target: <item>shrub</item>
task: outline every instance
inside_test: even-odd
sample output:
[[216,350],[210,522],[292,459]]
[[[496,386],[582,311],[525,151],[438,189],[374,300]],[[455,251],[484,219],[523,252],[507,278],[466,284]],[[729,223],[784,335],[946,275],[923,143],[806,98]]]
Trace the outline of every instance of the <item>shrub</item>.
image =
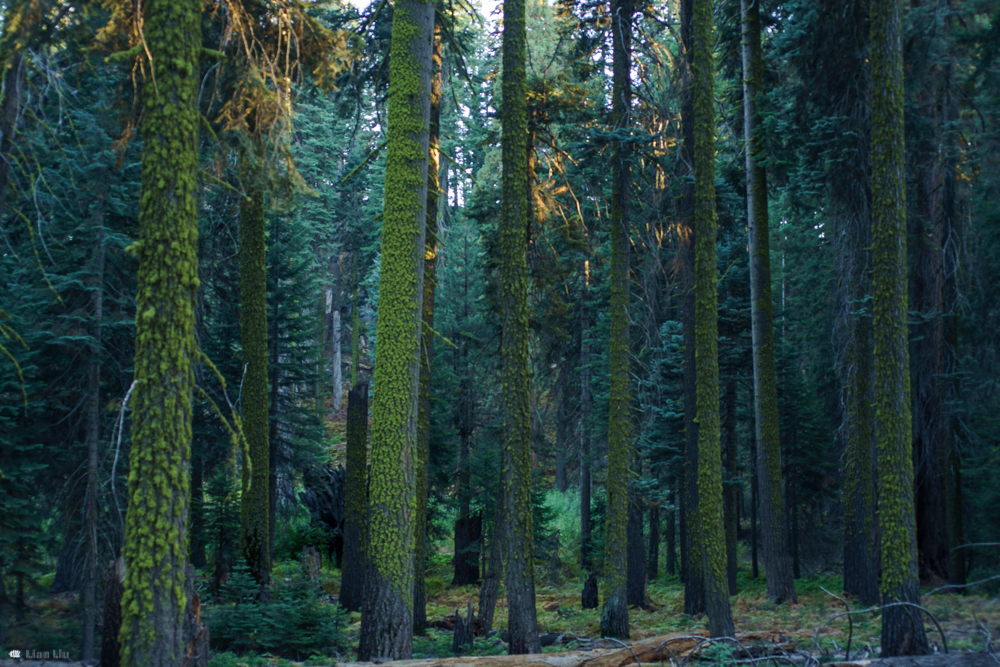
[[256,601],[257,586],[245,566],[238,566],[215,602],[209,606],[207,615],[213,650],[244,654],[251,651],[271,654],[298,660],[316,655],[330,656],[347,650],[346,615],[341,608],[322,599],[318,583],[306,580],[297,566],[276,568],[272,574],[271,601],[265,605]]

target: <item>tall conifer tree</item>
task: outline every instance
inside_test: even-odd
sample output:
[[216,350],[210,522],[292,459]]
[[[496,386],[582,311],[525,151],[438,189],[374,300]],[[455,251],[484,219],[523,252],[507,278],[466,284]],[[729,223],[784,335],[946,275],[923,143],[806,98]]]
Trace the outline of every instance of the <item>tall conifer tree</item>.
[[413,562],[415,495],[415,471],[426,206],[434,2],[419,0],[398,0],[394,9],[390,47],[388,128],[379,302],[378,341],[372,419],[368,554],[358,658],[364,661],[374,658],[407,659],[412,653]]
[[744,109],[748,222],[749,231],[755,422],[762,540],[768,595],[771,601],[797,601],[785,536],[785,513],[783,496],[775,363],[775,344],[771,282],[766,173],[761,163],[764,153],[764,144],[757,105],[763,94],[764,65],[761,41],[760,0],[741,0]]
[[[919,605],[920,597],[916,560],[915,517],[913,498],[912,428],[907,321],[908,306],[904,135],[903,0],[873,0],[871,6],[871,58],[873,249],[873,306],[875,385],[875,431],[878,461],[879,527],[881,534],[881,591],[884,605],[899,602]],[[890,606],[882,612],[882,656],[928,653],[927,640],[919,610],[906,606]]]
[[[627,638],[629,634],[627,598],[628,550],[630,546],[641,549],[641,545],[629,545],[627,535],[629,508],[629,464],[632,457],[631,444],[628,302],[629,290],[629,261],[630,193],[629,144],[615,139],[612,143],[611,244],[610,308],[610,390],[608,423],[607,523],[605,542],[605,600],[601,615],[601,632],[604,636]],[[630,125],[631,91],[630,69],[631,51],[631,17],[633,10],[632,0],[611,0],[613,56],[612,121],[613,131],[625,133]]]
[[143,150],[138,242],[132,247],[139,261],[132,432],[124,554],[126,566],[120,635],[121,663],[124,667],[163,667],[181,664],[183,617],[186,606],[185,567],[188,556],[188,483],[191,437],[193,362],[198,354],[194,334],[194,316],[198,279],[197,250],[197,180],[199,113],[196,105],[201,51],[201,2],[194,0],[148,0],[143,18],[148,74],[141,91],[144,111],[142,126]]
[[728,594],[723,514],[719,385],[716,243],[717,231],[715,201],[714,54],[712,0],[694,0],[692,69],[693,73],[695,202],[694,218],[695,234],[695,354],[698,434],[698,507],[695,530],[696,553],[691,556],[702,560],[705,585],[705,599],[711,635],[715,637],[733,636],[734,628]]
[[534,545],[530,467],[530,385],[528,285],[526,233],[528,229],[528,145],[526,67],[527,52],[525,0],[506,0],[503,11],[502,64],[502,183],[500,237],[500,303],[503,322],[500,354],[503,413],[502,478],[506,522],[505,535],[508,606],[509,654],[540,653],[534,586]]

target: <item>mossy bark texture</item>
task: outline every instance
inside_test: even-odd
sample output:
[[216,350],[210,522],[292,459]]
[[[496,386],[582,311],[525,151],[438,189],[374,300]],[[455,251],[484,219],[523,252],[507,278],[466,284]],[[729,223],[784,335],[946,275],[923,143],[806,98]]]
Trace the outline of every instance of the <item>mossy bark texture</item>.
[[427,202],[423,289],[420,372],[417,443],[416,500],[414,540],[414,630],[422,633],[427,624],[425,584],[428,481],[427,469],[429,460],[432,370],[434,333],[433,327],[436,283],[437,225],[440,156],[439,150],[442,62],[441,26],[439,22],[435,25],[432,55],[433,71],[431,81],[427,186]]
[[343,573],[339,602],[346,609],[357,612],[361,609],[363,594],[363,581],[367,536],[367,453],[368,425],[368,383],[356,384],[348,393],[345,492]]
[[[612,144],[611,243],[610,303],[610,388],[608,423],[607,520],[606,526],[603,605],[601,615],[601,632],[603,636],[627,638],[629,634],[627,595],[628,574],[629,464],[631,457],[631,438],[628,305],[629,287],[629,235],[630,217],[629,184],[629,144],[614,140]],[[631,89],[630,71],[632,0],[611,0],[613,47],[612,126],[615,131],[624,132],[630,125]]]
[[[913,497],[912,429],[907,324],[908,307],[904,132],[903,15],[902,0],[873,0],[871,4],[871,54],[873,245],[873,311],[875,383],[875,432],[878,461],[879,521],[882,561],[880,589],[884,603],[920,601],[916,562],[915,518]],[[928,643],[919,611],[900,605],[882,611],[882,655],[887,656],[928,653]]]
[[760,0],[741,0],[744,109],[748,219],[749,235],[754,384],[754,401],[762,542],[768,599],[777,602],[797,600],[789,560],[785,530],[785,510],[783,494],[776,383],[774,320],[771,281],[766,173],[761,164],[765,152],[757,105],[763,94],[764,65],[761,41]]
[[716,239],[717,233],[715,202],[714,61],[712,0],[695,0],[693,14],[693,83],[695,194],[694,226],[695,230],[695,354],[698,436],[698,477],[697,546],[703,566],[706,608],[711,636],[733,636],[734,628],[728,596],[723,508],[719,393]]
[[188,508],[193,376],[193,363],[198,353],[194,336],[194,311],[198,286],[196,201],[199,113],[196,104],[201,46],[201,2],[190,0],[150,0],[145,4],[144,35],[153,62],[146,62],[147,77],[142,88],[143,119],[142,126],[143,149],[138,241],[134,247],[138,260],[138,280],[134,393],[131,405],[133,412],[124,553],[126,566],[120,635],[121,664],[126,667],[180,666],[182,659],[183,616],[186,606],[184,566],[188,557]]
[[502,316],[501,373],[503,416],[502,475],[506,525],[505,532],[508,608],[509,654],[540,653],[534,586],[533,524],[531,499],[530,450],[530,380],[527,251],[528,209],[528,151],[526,65],[526,13],[524,0],[507,0],[504,4],[502,48],[502,185],[500,239],[500,295]]
[[372,418],[368,556],[358,658],[365,661],[375,658],[406,659],[412,655],[413,555],[414,541],[416,445],[427,193],[428,129],[430,110],[431,54],[435,4],[418,0],[399,0],[395,6],[390,46],[390,87],[388,105],[388,135],[382,241],[378,338]]
[[270,572],[270,478],[268,367],[268,345],[266,301],[266,256],[264,198],[263,192],[255,189],[245,195],[240,206],[240,274],[241,294],[240,323],[244,370],[242,384],[242,420],[251,463],[243,467],[241,506],[241,547],[252,574],[260,586],[260,595],[266,599]]

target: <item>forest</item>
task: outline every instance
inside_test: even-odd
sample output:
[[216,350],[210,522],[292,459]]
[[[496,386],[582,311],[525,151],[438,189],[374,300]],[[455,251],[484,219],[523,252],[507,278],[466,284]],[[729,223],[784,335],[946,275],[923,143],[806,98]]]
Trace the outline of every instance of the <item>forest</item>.
[[107,667],[255,667],[422,660],[418,665],[737,665],[1000,665],[1000,300],[988,293],[1000,283],[1000,0],[47,0],[0,0],[0,665],[51,659]]

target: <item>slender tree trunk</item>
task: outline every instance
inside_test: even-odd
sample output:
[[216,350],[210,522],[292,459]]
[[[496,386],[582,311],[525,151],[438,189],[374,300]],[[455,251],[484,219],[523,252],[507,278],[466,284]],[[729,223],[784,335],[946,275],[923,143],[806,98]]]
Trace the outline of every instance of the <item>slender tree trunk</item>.
[[142,90],[144,104],[142,178],[139,214],[138,274],[134,395],[124,556],[127,571],[122,602],[121,661],[125,667],[172,667],[180,661],[184,609],[185,565],[188,553],[189,456],[191,439],[193,363],[198,353],[194,336],[194,316],[197,292],[197,177],[199,113],[196,104],[201,49],[201,3],[193,0],[147,0],[143,19],[145,41],[157,69],[156,85],[147,77]]
[[725,535],[726,541],[727,583],[730,596],[737,594],[737,554],[738,512],[736,486],[737,482],[736,457],[736,378],[731,378],[727,383],[725,395],[724,454],[724,487],[723,491]]
[[588,573],[591,569],[591,514],[592,490],[590,417],[592,408],[592,402],[590,386],[590,367],[591,359],[589,335],[589,260],[583,260],[581,264],[581,284],[580,313],[581,341],[580,364],[581,371],[580,426],[580,487],[581,509],[581,567]]
[[433,37],[428,150],[426,231],[424,263],[419,400],[417,434],[416,508],[414,568],[414,630],[419,633],[424,631],[427,624],[425,583],[427,540],[428,469],[430,453],[431,392],[433,372],[434,312],[435,305],[439,186],[438,180],[440,161],[439,141],[440,129],[442,49],[440,23],[436,20]]
[[[913,492],[912,431],[907,325],[908,301],[906,236],[903,65],[902,39],[903,29],[902,0],[873,0],[871,4],[871,53],[873,242],[875,399],[879,502],[878,520],[881,537],[882,566],[880,588],[884,605],[895,602],[921,603],[917,571]],[[904,652],[921,655],[929,651],[921,615],[913,609],[899,606],[884,609],[882,619],[882,655],[893,656]]]
[[96,598],[99,553],[97,536],[98,522],[97,496],[99,488],[100,389],[103,311],[103,288],[105,264],[104,231],[104,199],[106,190],[102,171],[97,187],[97,201],[95,206],[94,221],[98,236],[94,254],[95,284],[90,294],[93,316],[92,344],[90,349],[91,359],[88,370],[88,398],[86,438],[87,446],[87,481],[84,528],[86,537],[86,561],[81,602],[83,617],[81,659],[88,660],[95,658]]
[[[695,295],[694,286],[695,272],[694,250],[698,232],[694,224],[695,197],[692,178],[684,187],[682,203],[682,219],[689,232],[683,252],[684,262],[684,298],[683,303],[685,456],[681,524],[681,546],[682,576],[685,585],[684,598],[684,612],[690,616],[705,613],[705,592],[702,562],[695,543],[698,506],[698,437],[695,349]],[[681,59],[683,160],[688,165],[693,165],[695,152],[692,59],[694,48],[693,18],[694,0],[681,0],[681,33],[685,56]]]
[[760,162],[764,157],[764,144],[757,105],[763,94],[764,66],[761,41],[760,0],[741,0],[744,104],[744,133],[748,148],[746,154],[747,200],[751,272],[751,307],[754,371],[754,397],[760,514],[765,569],[769,599],[776,602],[797,600],[789,566],[785,535],[783,529],[785,509],[781,489],[781,461],[776,382],[774,321],[771,282],[766,173]]
[[698,435],[698,498],[696,546],[703,565],[706,607],[711,635],[715,637],[733,636],[735,632],[727,592],[720,435],[716,242],[717,230],[715,206],[715,136],[713,31],[712,0],[694,0],[693,23],[693,76],[695,199],[695,353]]
[[556,422],[556,487],[561,493],[565,493],[568,488],[567,473],[567,455],[566,457],[569,404],[568,395],[568,373],[566,369],[566,364],[562,364],[558,374],[556,384],[557,401]]
[[[610,311],[610,385],[608,427],[607,512],[605,540],[604,603],[601,614],[601,631],[604,636],[624,638],[629,637],[628,601],[629,578],[640,576],[634,567],[629,568],[629,537],[635,540],[636,530],[629,531],[629,467],[632,443],[631,438],[628,304],[629,296],[630,172],[630,144],[613,140],[611,151],[612,184],[610,221],[611,233]],[[631,0],[611,0],[613,59],[613,76],[611,122],[616,131],[628,130],[631,125],[631,39],[633,6]],[[641,541],[641,514],[638,534]]]
[[407,659],[412,655],[414,559],[415,466],[419,387],[427,190],[432,56],[435,4],[419,0],[397,0],[393,16],[390,49],[390,92],[388,104],[388,150],[386,163],[379,315],[379,352],[376,360],[372,417],[370,506],[367,566],[358,657],[365,662],[374,658]]
[[527,206],[529,197],[526,67],[526,17],[524,0],[507,0],[504,4],[502,47],[502,181],[500,243],[500,301],[502,314],[501,371],[503,416],[502,457],[504,503],[506,508],[504,534],[507,556],[505,562],[507,579],[509,647],[510,654],[540,653],[540,646],[535,605],[533,532],[532,525],[530,463],[530,370],[528,340],[528,328],[526,232],[529,222]]
[[661,511],[659,506],[651,506],[649,512],[649,521],[650,527],[647,566],[647,578],[652,581],[659,577],[659,550],[661,537],[660,535]]
[[10,171],[13,143],[26,73],[26,64],[20,50],[15,50],[12,54],[6,73],[3,90],[4,94],[2,105],[0,109],[0,221],[3,217],[9,188]]
[[479,602],[479,618],[483,634],[488,632],[492,629],[501,580],[503,572],[504,532],[504,496],[501,483],[500,492],[497,497],[497,503],[490,545],[489,556],[485,575],[481,584]]
[[[280,419],[279,402],[281,379],[281,371],[279,361],[279,310],[282,305],[278,299],[274,299],[271,320],[271,334],[269,341],[270,402],[268,439],[269,443],[268,452],[268,515],[269,519],[268,542],[269,559],[273,564],[276,528],[277,508],[277,464],[279,440],[278,428]],[[272,231],[276,247],[280,247],[281,231],[280,223],[281,215],[273,218]],[[280,261],[274,263],[273,280],[274,285],[281,285]],[[337,562],[337,568],[341,565]]]
[[347,419],[344,525],[344,548],[342,578],[339,600],[341,606],[350,611],[359,611],[362,605],[367,539],[367,447],[368,425],[368,383],[360,383],[349,390]]
[[331,314],[332,326],[332,356],[331,354],[333,406],[334,412],[339,413],[343,405],[343,380],[342,357],[341,335],[342,331],[341,322],[341,313],[339,308],[334,308]]
[[676,559],[676,517],[679,512],[675,509],[677,501],[677,493],[671,488],[669,498],[670,509],[666,510],[666,547],[667,551],[665,564],[666,574],[672,576],[678,571]]
[[244,462],[242,496],[241,547],[252,574],[259,584],[261,599],[267,599],[271,564],[270,559],[270,467],[268,373],[268,345],[266,287],[266,261],[264,195],[261,190],[248,192],[240,204],[241,243],[240,252],[240,271],[241,293],[240,324],[243,353],[242,407],[243,425],[249,452],[249,462]]
[[[642,505],[643,500],[639,495],[634,484],[629,484],[628,497],[628,514],[627,537],[628,542],[627,557],[627,605],[642,608],[647,607],[646,576],[646,545],[643,533],[644,514]],[[633,451],[633,466],[637,475],[641,476],[640,461],[637,452]]]

